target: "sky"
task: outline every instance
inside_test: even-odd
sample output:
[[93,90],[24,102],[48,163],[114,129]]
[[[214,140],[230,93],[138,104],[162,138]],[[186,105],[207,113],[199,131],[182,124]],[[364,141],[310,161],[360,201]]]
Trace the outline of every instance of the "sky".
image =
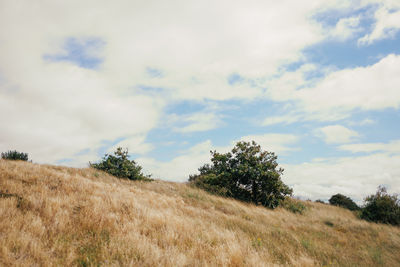
[[285,169],[282,180],[294,189],[294,195],[301,198],[328,200],[333,194],[341,193],[360,203],[364,197],[375,192],[379,185],[385,185],[390,193],[400,192],[400,0],[308,0],[190,1],[186,0],[154,1],[115,0],[61,1],[0,0],[0,151],[15,150],[28,153],[33,162],[81,167],[100,160],[105,153],[111,153],[118,147],[128,148],[131,158],[143,167],[145,173],[164,180],[183,182],[201,166],[210,161],[210,150],[229,152],[237,141],[256,141],[263,149],[277,153],[279,165]]

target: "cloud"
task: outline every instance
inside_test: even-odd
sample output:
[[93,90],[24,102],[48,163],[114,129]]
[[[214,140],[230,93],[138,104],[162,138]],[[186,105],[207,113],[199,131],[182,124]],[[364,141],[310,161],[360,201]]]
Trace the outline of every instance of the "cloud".
[[364,110],[381,110],[387,108],[398,108],[400,104],[400,93],[397,89],[400,85],[400,56],[391,54],[385,57],[375,64],[370,66],[351,69],[346,69],[334,72],[330,74],[313,87],[303,89],[298,91],[297,97],[303,102],[307,111],[311,112],[316,111],[331,111],[335,114],[334,110],[339,113],[346,111],[351,111],[357,108]]
[[302,118],[300,115],[296,114],[289,114],[291,115],[276,116],[272,116],[265,118],[263,122],[262,121],[262,125],[266,126],[283,123],[288,124],[296,122],[302,120]]
[[277,116],[268,117],[264,119],[264,125],[270,125],[276,123],[291,123],[304,120],[335,121],[349,117],[353,111],[360,110],[364,111],[377,110],[383,110],[389,108],[393,108],[398,109],[400,105],[400,91],[396,89],[400,87],[400,55],[389,54],[378,62],[370,66],[331,71],[324,77],[309,80],[305,79],[310,67],[300,68],[295,71],[286,73],[275,80],[267,83],[268,88],[266,92],[267,97],[275,101],[285,102],[290,101],[294,106],[290,113]]
[[298,150],[298,148],[291,146],[297,142],[298,142],[299,138],[292,134],[278,134],[274,134],[252,135],[244,136],[239,140],[244,141],[248,141],[246,142],[254,141],[260,145],[263,150],[274,152],[279,155],[280,154],[284,154],[290,151]]
[[351,151],[349,152],[355,153],[362,152],[366,153],[371,152],[378,152],[395,153],[400,154],[400,140],[394,140],[387,143],[369,143],[353,144],[349,144],[343,145],[339,147],[341,150]]
[[322,138],[325,142],[329,144],[336,143],[346,143],[350,142],[354,140],[354,138],[359,137],[359,134],[355,131],[349,129],[343,126],[339,125],[330,125],[317,129],[316,131],[316,135]]
[[399,31],[400,27],[400,4],[395,1],[386,1],[386,5],[382,5],[375,13],[374,17],[375,17],[376,22],[371,33],[365,35],[357,41],[359,45],[369,45],[376,41],[380,40],[394,37],[397,32]]
[[361,30],[359,25],[360,23],[360,17],[350,17],[346,18],[343,18],[339,20],[335,26],[335,28],[331,31],[330,35],[334,38],[338,40],[343,41],[348,39],[352,37],[356,33],[360,31]]
[[[70,1],[61,3],[56,7],[52,4],[34,5],[28,1],[18,4],[11,2],[3,3],[1,18],[2,25],[7,25],[7,35],[4,31],[1,37],[3,54],[1,58],[8,70],[23,72],[18,66],[15,59],[19,57],[25,66],[36,67],[44,55],[53,55],[53,59],[63,59],[78,62],[69,54],[71,46],[65,47],[66,43],[73,47],[87,47],[79,41],[89,38],[99,38],[106,44],[98,55],[103,59],[100,70],[105,77],[116,85],[117,90],[138,84],[170,90],[171,96],[180,99],[210,99],[253,98],[260,95],[260,90],[249,86],[230,86],[227,82],[227,77],[233,73],[239,73],[244,76],[255,77],[273,74],[280,65],[297,60],[302,57],[302,49],[321,40],[323,36],[320,26],[312,20],[310,15],[317,10],[326,6],[332,7],[336,1],[316,5],[314,1],[308,0],[302,3],[297,3],[253,1],[249,3],[204,1],[195,4],[177,0],[167,3],[149,3],[145,5],[136,2],[122,0],[112,3],[105,1]],[[163,75],[158,75],[156,80],[147,70],[148,66],[161,70]]]
[[121,147],[125,150],[127,148],[130,154],[146,154],[152,150],[154,148],[152,144],[148,143],[146,143],[146,136],[144,135],[133,135],[125,138],[113,146],[112,146],[106,151],[109,153],[116,151],[116,148]]
[[185,115],[180,116],[175,114],[172,120],[175,121],[175,124],[183,124],[185,125],[178,126],[173,129],[177,132],[184,133],[197,132],[206,131],[214,129],[221,125],[222,122],[219,116],[212,112],[198,112],[193,114]]
[[369,118],[365,118],[365,119],[358,121],[349,121],[348,124],[351,125],[357,125],[362,126],[374,124],[377,122],[374,120]]
[[28,152],[35,162],[54,163],[63,158],[72,158],[79,151],[89,148],[100,147],[105,140],[112,140],[137,134],[144,135],[157,124],[159,113],[162,107],[158,101],[147,96],[135,95],[124,95],[111,89],[105,80],[95,71],[73,66],[68,63],[60,63],[42,66],[38,69],[31,69],[29,79],[22,78],[17,87],[11,83],[7,83],[0,92],[0,124],[3,125],[0,135],[0,150],[15,149]]
[[135,160],[142,166],[144,166],[144,171],[152,174],[153,178],[161,178],[167,180],[181,182],[187,181],[189,175],[197,173],[197,169],[201,166],[205,164],[210,162],[210,151],[214,149],[211,142],[212,141],[208,140],[197,144],[181,154],[181,155],[170,160],[165,162],[156,160],[152,158],[146,157],[142,157]]
[[[204,1],[193,3],[177,0],[166,3],[149,1],[146,5],[136,1],[73,1],[57,2],[46,1],[39,5],[26,1],[19,2],[9,1],[0,3],[0,23],[5,30],[0,30],[0,71],[1,75],[0,92],[0,122],[3,126],[0,132],[0,149],[17,149],[29,152],[36,161],[51,163],[74,156],[77,151],[102,145],[106,141],[125,139],[124,144],[135,146],[146,152],[146,145],[128,141],[133,136],[144,136],[158,125],[164,106],[177,100],[228,99],[254,99],[263,96],[263,89],[253,86],[249,82],[229,84],[228,79],[232,73],[238,73],[246,79],[274,74],[279,66],[302,58],[302,49],[321,40],[323,36],[320,26],[312,20],[311,13],[325,6],[333,7],[336,1],[320,4],[310,0],[301,3],[253,1],[249,3],[222,1]],[[183,132],[203,131],[217,127],[218,119],[214,114],[198,115],[199,121],[188,119],[189,125],[182,127]],[[147,88],[157,88],[157,92],[147,93]]]
[[400,164],[400,155],[390,155],[382,153],[377,153],[368,156],[352,157],[347,157],[321,160],[316,162],[308,162],[300,164],[283,164],[285,171],[283,177],[284,182],[292,186],[296,195],[306,198],[314,199],[329,199],[333,194],[340,193],[349,196],[354,199],[360,204],[363,198],[370,194],[374,194],[379,184],[387,185],[390,192],[400,192]]
[[[0,92],[0,149],[17,149],[28,152],[39,162],[53,163],[61,159],[70,158],[83,149],[101,147],[104,141],[126,140],[125,142],[146,151],[146,145],[128,141],[133,136],[145,136],[159,125],[166,105],[181,100],[200,100],[255,99],[268,98],[299,103],[297,107],[307,114],[323,114],[315,117],[322,119],[337,109],[341,115],[355,108],[368,109],[397,108],[399,104],[398,89],[398,57],[393,55],[366,69],[347,70],[329,75],[315,87],[304,83],[303,72],[287,76],[286,88],[279,89],[279,83],[265,95],[265,87],[257,86],[258,81],[274,77],[282,66],[305,59],[302,50],[326,38],[324,29],[312,18],[315,13],[340,6],[350,6],[349,1],[266,1],[256,0],[249,2],[213,1],[207,0],[194,3],[177,0],[167,2],[151,1],[144,4],[137,1],[65,1],[55,4],[51,1],[44,1],[41,5],[26,1],[2,1],[0,5],[0,23],[5,30],[0,30],[0,71],[1,75]],[[185,132],[202,131],[217,127],[219,119],[211,113],[189,121],[181,130]],[[237,74],[242,78],[238,79],[231,74]],[[296,88],[299,84],[308,88]],[[351,97],[346,97],[348,89]],[[145,90],[157,88],[151,92]]]

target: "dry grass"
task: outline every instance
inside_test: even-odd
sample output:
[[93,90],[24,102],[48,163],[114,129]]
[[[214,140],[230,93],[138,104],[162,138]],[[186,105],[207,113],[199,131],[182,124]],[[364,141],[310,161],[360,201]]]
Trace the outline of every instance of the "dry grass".
[[0,266],[21,265],[51,266],[70,265],[93,266],[101,265],[112,266],[269,266],[277,265],[300,266],[400,266],[400,228],[370,223],[357,219],[350,211],[318,203],[304,202],[308,208],[304,215],[290,213],[283,209],[271,210],[211,195],[183,184],[158,181],[149,183],[120,180],[92,169],[77,169],[0,160]]

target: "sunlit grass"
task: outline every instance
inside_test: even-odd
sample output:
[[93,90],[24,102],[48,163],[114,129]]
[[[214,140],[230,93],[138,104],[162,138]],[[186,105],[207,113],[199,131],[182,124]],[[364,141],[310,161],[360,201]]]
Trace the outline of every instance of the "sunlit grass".
[[348,210],[318,203],[302,202],[305,207],[303,213],[294,213],[282,208],[271,210],[229,199],[220,198],[184,184],[158,181],[150,182],[137,182],[118,179],[93,169],[78,169],[0,160],[0,265],[53,266],[71,265],[84,266],[113,265],[131,266],[268,266],[272,265],[305,266],[400,266],[400,228],[361,221]]

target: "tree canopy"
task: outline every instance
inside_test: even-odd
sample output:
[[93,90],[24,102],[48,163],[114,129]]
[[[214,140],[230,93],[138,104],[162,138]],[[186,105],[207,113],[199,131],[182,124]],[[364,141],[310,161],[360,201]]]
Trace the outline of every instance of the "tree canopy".
[[292,190],[282,182],[281,177],[283,169],[278,166],[277,157],[273,152],[263,151],[260,145],[253,142],[237,142],[232,151],[224,154],[215,151],[211,151],[211,160],[212,164],[205,164],[198,169],[200,174],[190,176],[189,181],[196,186],[216,194],[224,196],[231,197],[244,201],[251,202],[271,208],[276,208],[285,197],[292,194]]
[[329,199],[329,203],[332,205],[334,205],[349,209],[350,210],[357,210],[361,209],[359,207],[351,198],[341,194],[335,194]]
[[119,146],[114,153],[114,155],[106,154],[103,158],[99,163],[93,163],[89,162],[90,167],[105,171],[114,176],[121,178],[126,178],[132,180],[151,180],[150,178],[145,176],[142,172],[142,167],[138,165],[134,160],[129,160],[128,150],[123,150]]
[[389,224],[396,225],[400,225],[400,200],[396,194],[391,195],[387,193],[386,187],[380,186],[375,194],[369,196],[365,198],[365,203],[361,214],[361,218],[371,221]]
[[28,161],[28,154],[26,153],[15,151],[17,150],[11,151],[12,150],[6,152],[2,152],[1,154],[1,158],[3,159],[10,160],[17,160]]

